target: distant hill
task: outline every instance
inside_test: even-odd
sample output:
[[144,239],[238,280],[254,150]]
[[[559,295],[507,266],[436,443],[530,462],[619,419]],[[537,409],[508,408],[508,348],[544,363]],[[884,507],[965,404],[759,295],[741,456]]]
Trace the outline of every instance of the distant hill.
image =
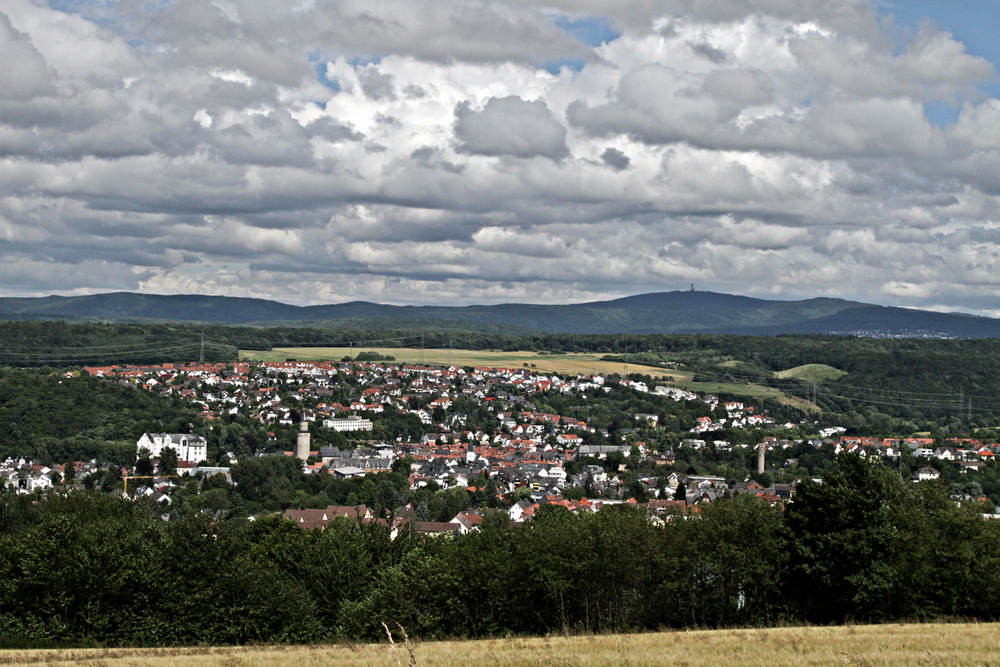
[[846,372],[825,364],[806,364],[775,373],[775,376],[781,379],[798,379],[813,383],[835,380],[847,374]]
[[520,333],[533,332],[601,334],[708,333],[716,334],[769,335],[798,333],[901,337],[1000,338],[1000,320],[961,314],[950,314],[880,306],[829,298],[788,301],[767,300],[702,291],[678,291],[638,295],[607,301],[565,305],[514,304],[459,306],[394,306],[358,301],[339,304],[302,307],[261,299],[191,295],[152,295],[121,292],[78,297],[0,298],[0,319],[90,320],[121,322],[166,321],[258,326],[401,328],[413,327],[479,331],[498,326],[501,332]]

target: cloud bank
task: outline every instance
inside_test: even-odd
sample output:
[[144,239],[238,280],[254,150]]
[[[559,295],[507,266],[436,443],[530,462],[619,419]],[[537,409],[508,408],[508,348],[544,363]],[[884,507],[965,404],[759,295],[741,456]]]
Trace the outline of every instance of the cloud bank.
[[[928,24],[905,39],[864,0],[691,0],[608,2],[369,0],[273,2],[256,0],[90,3],[6,0],[0,12],[0,292],[8,295],[75,294],[116,290],[256,296],[305,305],[363,299],[392,303],[577,302],[688,286],[778,299],[828,295],[882,303],[1000,315],[1000,102],[981,91],[995,75],[992,63],[970,54],[950,33]],[[932,121],[934,107],[952,109],[949,122]]]

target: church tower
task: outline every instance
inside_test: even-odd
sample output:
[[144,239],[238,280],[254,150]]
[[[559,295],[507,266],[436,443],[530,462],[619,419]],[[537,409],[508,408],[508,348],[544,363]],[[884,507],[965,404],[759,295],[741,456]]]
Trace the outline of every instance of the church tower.
[[308,428],[308,423],[304,418],[300,421],[299,430],[297,436],[295,456],[304,461],[309,457],[311,438]]

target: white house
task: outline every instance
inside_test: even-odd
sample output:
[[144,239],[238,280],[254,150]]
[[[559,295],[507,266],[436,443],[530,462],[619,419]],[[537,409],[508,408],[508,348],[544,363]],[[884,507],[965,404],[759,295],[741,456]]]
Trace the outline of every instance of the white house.
[[42,472],[32,472],[26,468],[19,471],[17,470],[6,472],[2,475],[3,485],[7,488],[15,490],[19,494],[27,494],[36,491],[50,489],[53,485],[50,475]]
[[583,444],[583,440],[580,436],[573,434],[560,434],[556,436],[556,440],[563,446],[578,446]]
[[150,452],[150,457],[154,459],[160,458],[164,448],[172,448],[177,454],[178,460],[199,463],[207,459],[207,442],[204,436],[189,434],[178,434],[152,433],[146,432],[137,442],[137,448],[140,450],[144,448]]
[[353,415],[346,418],[338,418],[326,419],[322,422],[324,427],[331,428],[339,432],[365,430],[369,431],[373,429],[373,422],[369,419]]
[[532,506],[532,502],[523,498],[508,509],[508,515],[512,521],[521,521],[525,510]]
[[958,458],[957,452],[955,448],[947,447],[938,447],[935,451],[935,456],[940,460],[948,460],[953,461]]

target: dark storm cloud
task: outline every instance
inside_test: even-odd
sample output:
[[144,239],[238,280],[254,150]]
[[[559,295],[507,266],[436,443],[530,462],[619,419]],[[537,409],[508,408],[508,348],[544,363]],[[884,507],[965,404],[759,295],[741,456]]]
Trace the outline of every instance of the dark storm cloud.
[[620,171],[627,169],[630,165],[630,158],[621,151],[613,147],[608,147],[601,155],[601,160],[607,165],[615,170]]

